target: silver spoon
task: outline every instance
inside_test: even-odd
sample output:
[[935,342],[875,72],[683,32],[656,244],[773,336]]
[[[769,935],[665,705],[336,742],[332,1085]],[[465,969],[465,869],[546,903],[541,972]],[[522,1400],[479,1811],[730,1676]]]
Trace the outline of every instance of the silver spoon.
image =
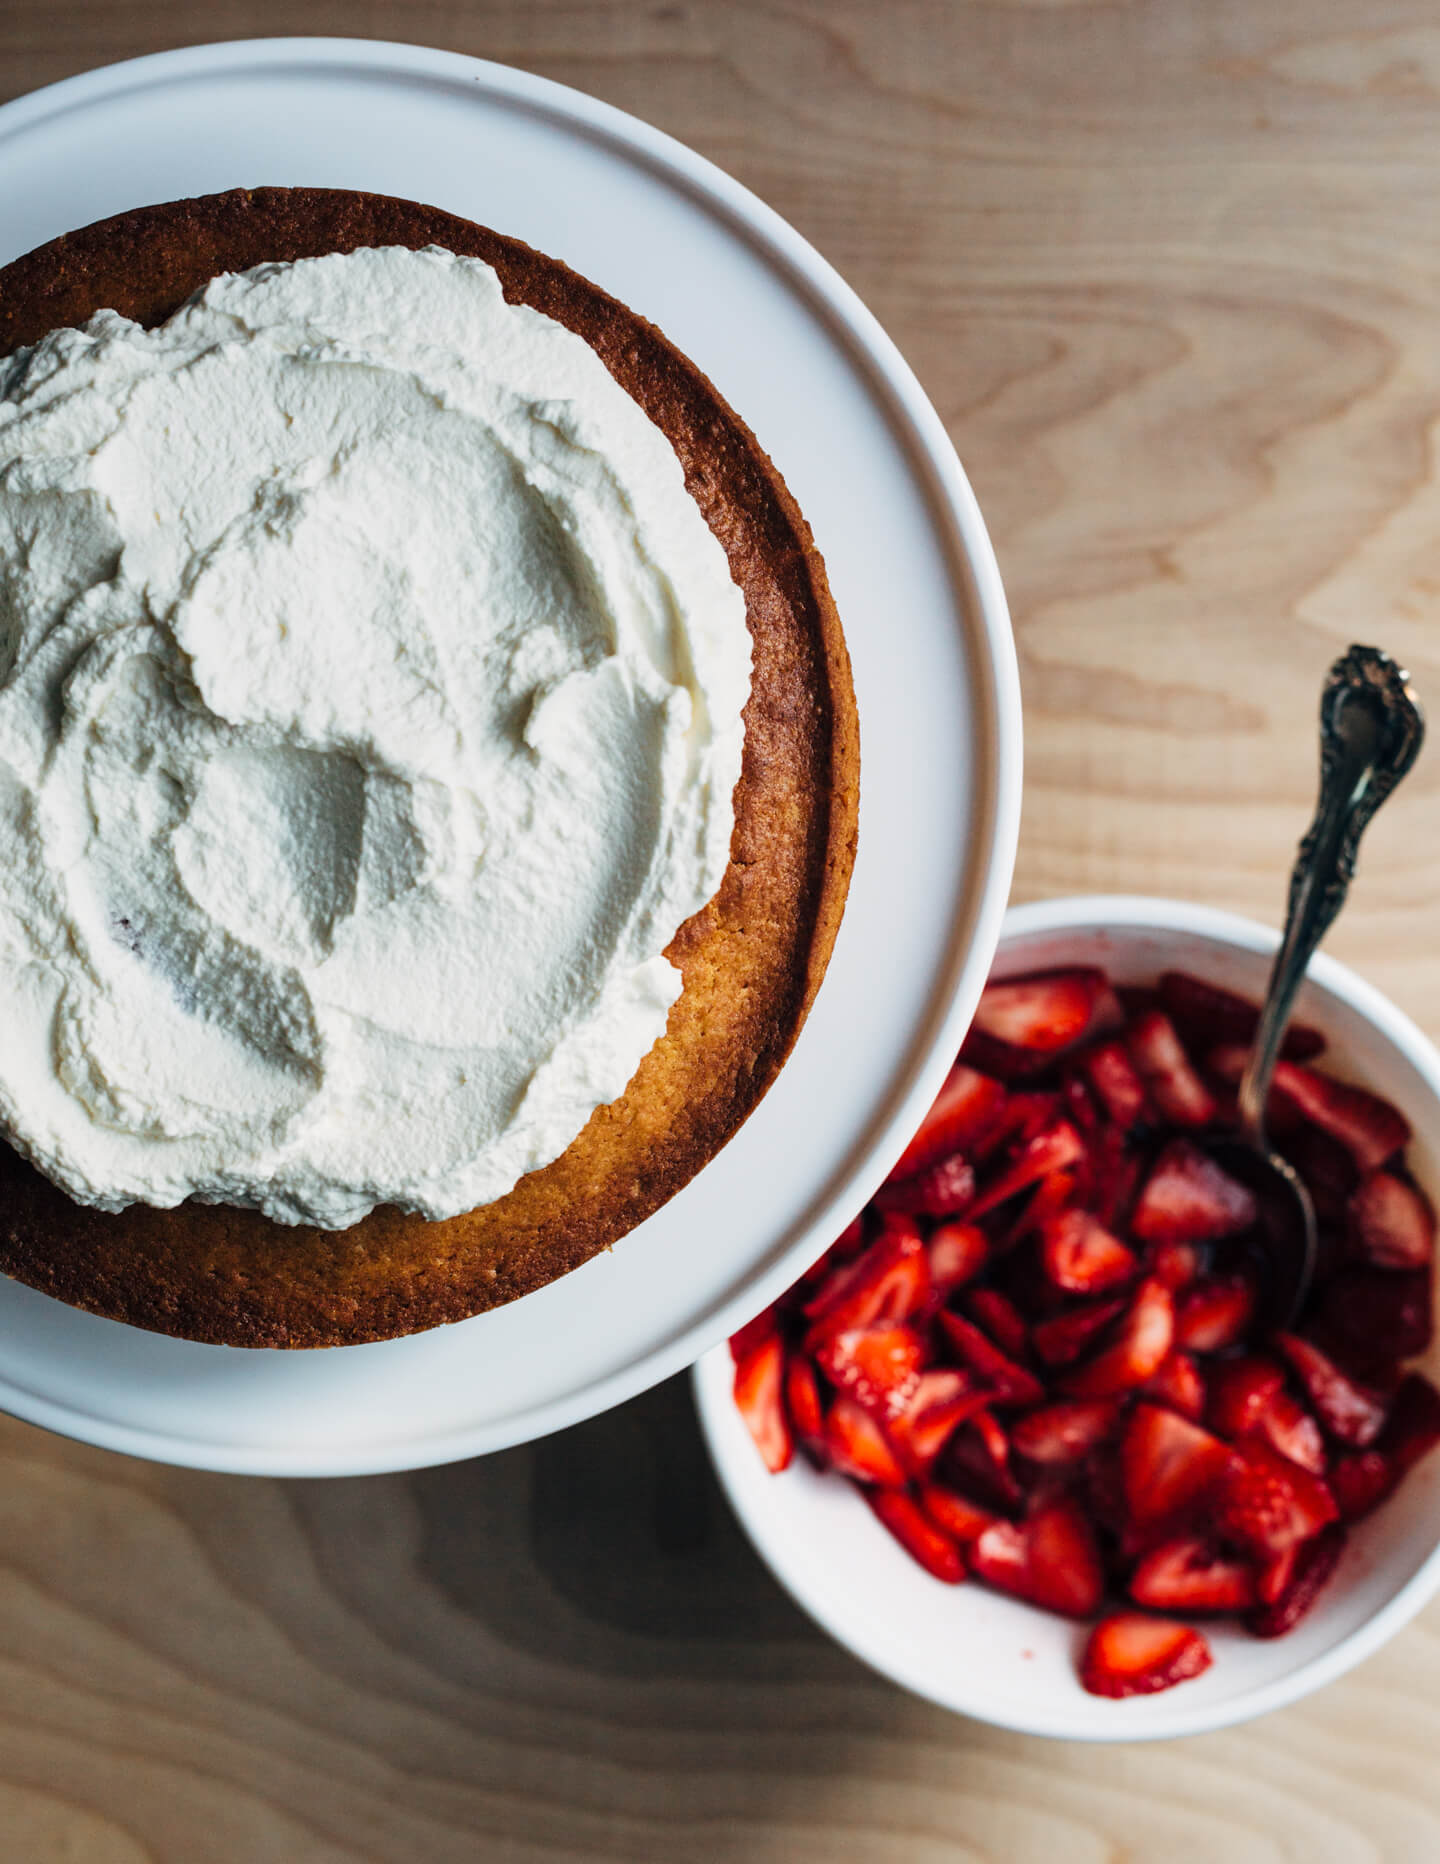
[[1207,1149],[1256,1195],[1267,1270],[1265,1318],[1272,1329],[1292,1325],[1307,1294],[1317,1255],[1316,1219],[1309,1194],[1293,1167],[1269,1146],[1264,1123],[1269,1087],[1294,999],[1310,960],[1347,896],[1360,837],[1377,810],[1410,768],[1424,738],[1424,717],[1408,686],[1408,674],[1381,650],[1356,644],[1331,667],[1322,690],[1320,710],[1320,785],[1315,817],[1299,848],[1291,877],[1285,925],[1238,1095],[1239,1134],[1215,1135]]

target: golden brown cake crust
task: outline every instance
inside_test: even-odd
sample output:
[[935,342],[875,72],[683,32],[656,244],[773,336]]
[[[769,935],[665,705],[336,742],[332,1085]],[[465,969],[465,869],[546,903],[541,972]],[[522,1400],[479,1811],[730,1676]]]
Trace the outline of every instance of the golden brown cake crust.
[[608,1246],[672,1196],[738,1129],[775,1077],[803,1023],[830,956],[853,864],[858,796],[858,732],[846,647],[811,533],[766,453],[705,377],[649,323],[559,263],[516,241],[429,206],[343,190],[257,189],[138,209],[54,241],[0,270],[0,357],[107,307],[155,325],[215,274],[364,246],[437,244],[494,265],[509,299],[533,305],[584,337],[675,446],[691,492],[724,548],[745,600],[756,655],[730,865],[717,897],[681,928],[667,954],[683,969],[684,987],[666,1030],[621,1099],[598,1110],[564,1155],[488,1207],[431,1223],[387,1207],[342,1232],[279,1226],[253,1212],[189,1203],[168,1212],[137,1205],[113,1216],[77,1204],[0,1143],[0,1270],[83,1309],[175,1335],[230,1345],[309,1347],[384,1339],[466,1317],[533,1291]]

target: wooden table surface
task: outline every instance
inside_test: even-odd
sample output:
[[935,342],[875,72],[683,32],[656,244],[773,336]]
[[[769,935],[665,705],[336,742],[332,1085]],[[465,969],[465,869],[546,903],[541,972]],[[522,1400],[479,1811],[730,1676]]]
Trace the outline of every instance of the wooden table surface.
[[[1014,0],[974,6],[946,0],[409,0],[7,0],[0,8],[0,98],[133,53],[199,40],[302,31],[407,38],[507,61],[597,94],[690,142],[775,206],[842,271],[897,339],[946,422],[987,514],[1013,604],[1027,706],[1027,783],[1016,897],[1094,889],[1169,892],[1276,918],[1284,872],[1314,796],[1314,701],[1323,667],[1352,638],[1377,640],[1405,660],[1440,715],[1440,222],[1440,13],[1429,0]],[[1440,1606],[1339,1684],[1254,1726],[1159,1747],[1081,1748],[1000,1734],[912,1700],[841,1653],[786,1600],[743,1540],[710,1478],[682,1381],[527,1450],[406,1477],[284,1484],[154,1468],[0,1421],[0,1859],[5,1864],[333,1864],[612,1859],[1030,1864],[1433,1864],[1440,1855]],[[1440,751],[1433,751],[1367,838],[1355,900],[1329,946],[1440,1036]]]

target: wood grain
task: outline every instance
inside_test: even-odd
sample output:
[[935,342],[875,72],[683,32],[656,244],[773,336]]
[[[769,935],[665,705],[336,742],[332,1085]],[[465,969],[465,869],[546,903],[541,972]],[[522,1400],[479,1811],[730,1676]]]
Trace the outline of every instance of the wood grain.
[[[1012,597],[1026,693],[1028,774],[1017,896],[1100,889],[1172,892],[1275,918],[1287,863],[1313,800],[1315,696],[1323,666],[1352,637],[1391,647],[1440,709],[1440,251],[1432,202],[1440,155],[1440,23],[1432,5],[1388,0],[994,0],[796,0],[791,5],[291,0],[10,0],[0,14],[0,93],[11,95],[110,59],[202,39],[302,31],[416,39],[515,63],[593,92],[684,138],[758,191],[833,260],[887,324],[940,408],[987,512]],[[0,1857],[8,1864],[252,1864],[626,1859],[945,1864],[1428,1864],[1440,1854],[1440,1607],[1312,1702],[1244,1730],[1152,1748],[1084,1749],[1011,1737],[932,1710],[864,1672],[800,1617],[748,1551],[709,1478],[682,1386],[527,1450],[413,1477],[289,1486],[150,1468],[0,1422]],[[1438,757],[1431,753],[1369,834],[1353,903],[1330,945],[1440,1036]]]

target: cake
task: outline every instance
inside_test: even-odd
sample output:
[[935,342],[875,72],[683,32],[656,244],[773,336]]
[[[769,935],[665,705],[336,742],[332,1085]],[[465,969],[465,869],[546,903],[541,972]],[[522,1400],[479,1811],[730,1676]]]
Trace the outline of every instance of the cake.
[[342,252],[435,248],[493,266],[508,303],[528,305],[580,336],[675,449],[690,496],[720,545],[743,598],[753,660],[729,858],[717,893],[682,925],[665,951],[684,981],[662,1034],[620,1095],[599,1106],[567,1149],[488,1203],[436,1220],[384,1203],[342,1229],[273,1219],[254,1209],[190,1200],[165,1209],[137,1201],[112,1211],[74,1200],[12,1148],[0,1145],[0,1270],[78,1307],[185,1338],[236,1345],[310,1347],[389,1338],[469,1316],[531,1292],[612,1245],[683,1186],[736,1131],[777,1075],[819,987],[842,913],[854,850],[858,773],[857,730],[843,635],[807,525],[758,442],[702,375],[653,326],[560,264],[513,240],[429,207],[375,196],[304,189],[240,192],[137,210],[58,240],[0,270],[0,358],[107,309],[154,328],[217,276]]

